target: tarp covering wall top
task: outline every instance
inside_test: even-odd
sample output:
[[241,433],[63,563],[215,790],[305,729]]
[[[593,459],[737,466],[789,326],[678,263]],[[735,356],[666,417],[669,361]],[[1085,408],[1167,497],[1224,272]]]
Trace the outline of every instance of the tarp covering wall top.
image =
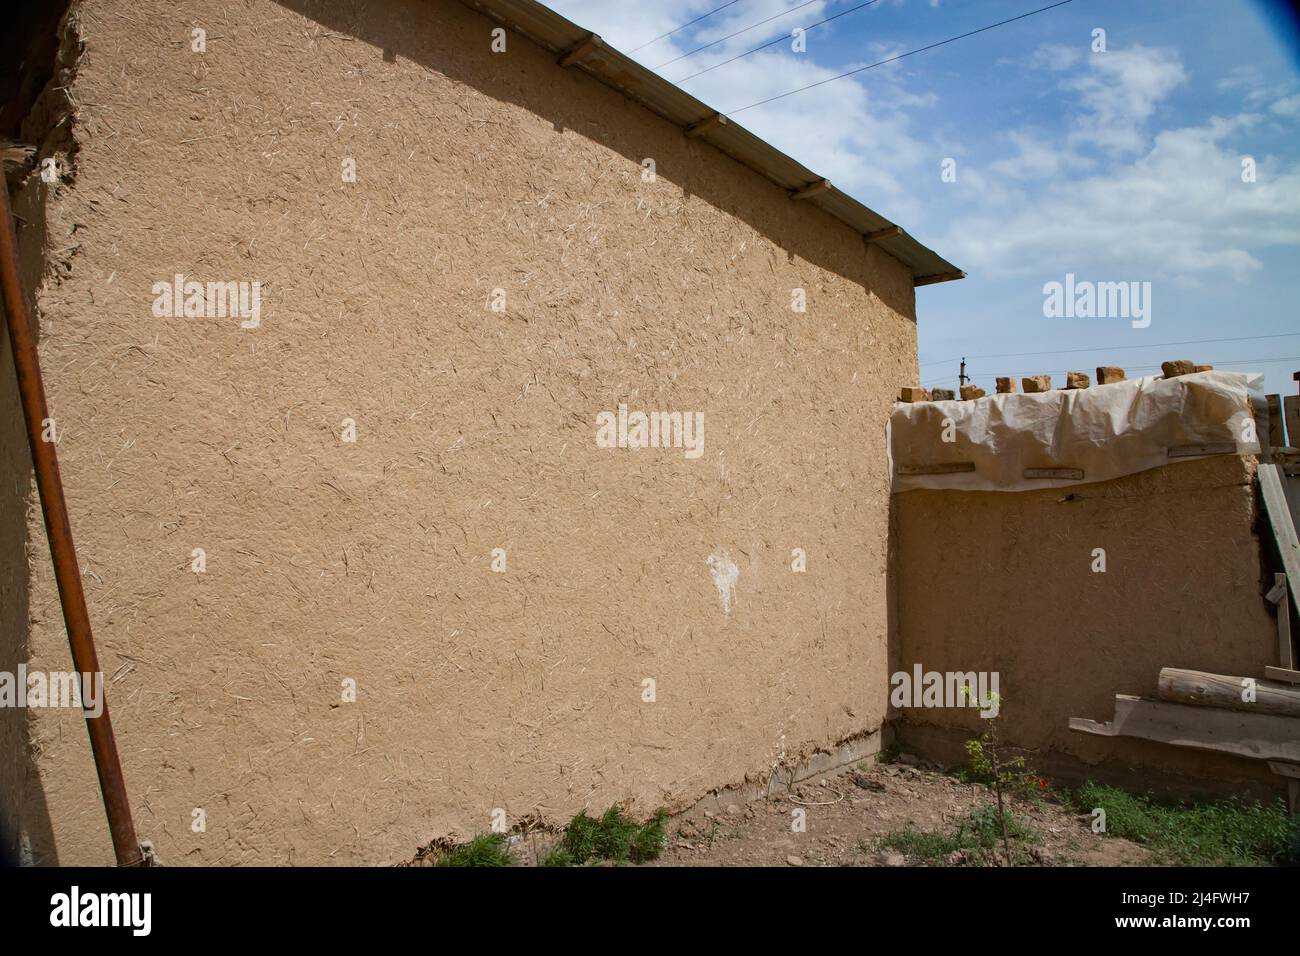
[[1169,378],[1155,376],[1080,389],[1031,394],[1000,394],[967,401],[955,400],[896,405],[888,425],[895,493],[924,488],[1013,491],[1105,481],[1175,462],[1218,454],[1259,454],[1250,396],[1262,388],[1263,376],[1214,370]]

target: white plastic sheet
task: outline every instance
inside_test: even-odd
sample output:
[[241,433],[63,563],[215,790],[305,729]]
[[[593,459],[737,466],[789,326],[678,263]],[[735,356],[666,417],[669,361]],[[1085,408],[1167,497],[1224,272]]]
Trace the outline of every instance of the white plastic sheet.
[[[943,401],[896,405],[888,426],[895,494],[921,488],[1013,491],[1105,481],[1164,465],[1221,453],[1258,454],[1260,450],[1250,399],[1261,391],[1264,376],[1214,370],[1165,379],[1155,376],[1075,390],[1058,390],[1037,394],[1000,394],[969,401]],[[1069,472],[1066,477],[1026,477],[1034,474]]]

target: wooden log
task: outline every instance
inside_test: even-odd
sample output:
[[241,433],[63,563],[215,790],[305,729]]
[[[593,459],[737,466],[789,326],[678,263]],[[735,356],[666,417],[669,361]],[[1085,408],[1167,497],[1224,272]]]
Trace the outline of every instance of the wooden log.
[[[1223,675],[1184,669],[1165,667],[1160,671],[1157,694],[1161,700],[1177,703],[1224,708],[1246,712],[1300,717],[1300,689],[1289,684],[1258,679]],[[1242,699],[1253,695],[1253,702]]]
[[1300,762],[1300,722],[1288,717],[1191,706],[1116,694],[1114,719],[1108,723],[1100,723],[1084,718],[1069,718],[1070,730],[1103,736],[1129,736],[1196,749],[1226,753],[1251,759],[1276,760],[1293,763]]

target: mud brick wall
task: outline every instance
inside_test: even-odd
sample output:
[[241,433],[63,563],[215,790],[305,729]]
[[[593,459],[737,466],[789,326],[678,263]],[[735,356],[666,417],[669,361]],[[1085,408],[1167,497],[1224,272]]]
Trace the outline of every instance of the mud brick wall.
[[[1005,743],[1030,750],[1029,763],[1048,770],[1182,792],[1233,792],[1250,783],[1279,790],[1278,780],[1257,762],[1126,738],[1102,738],[1068,730],[1070,716],[1110,721],[1115,693],[1155,697],[1160,668],[1167,666],[1262,678],[1264,665],[1276,663],[1276,625],[1264,602],[1252,457],[1222,456],[1169,465],[1113,481],[1026,492],[911,491],[897,496],[899,670],[999,672],[999,735]],[[914,749],[950,759],[960,755],[960,743],[987,729],[975,710],[963,707],[898,709],[901,737]],[[1104,550],[1105,570],[1100,569],[1096,549]]]
[[[169,864],[377,863],[404,859],[433,838],[486,830],[494,807],[551,821],[624,800],[638,813],[675,806],[882,725],[886,705],[888,481],[883,429],[898,382],[917,378],[912,282],[907,269],[840,222],[789,198],[777,187],[516,35],[494,55],[490,21],[455,2],[87,1],[74,4],[60,182],[27,181],[19,200],[41,213],[40,344],[76,541],[138,830]],[[34,862],[109,863],[111,851],[80,715],[51,709],[29,713],[25,749],[9,746],[4,794],[20,786],[19,827]],[[4,648],[36,668],[66,669],[68,653],[43,530],[19,461],[1,488],[5,554],[26,553],[25,567],[0,569],[6,597]],[[597,415],[628,409],[704,413],[704,453],[597,446]],[[260,318],[155,315],[156,284],[184,281],[261,283]],[[806,290],[807,312],[791,311],[794,288]],[[807,572],[792,571],[793,549],[805,550]],[[206,52],[192,50],[193,29],[205,30]],[[4,415],[18,415],[6,380]]]

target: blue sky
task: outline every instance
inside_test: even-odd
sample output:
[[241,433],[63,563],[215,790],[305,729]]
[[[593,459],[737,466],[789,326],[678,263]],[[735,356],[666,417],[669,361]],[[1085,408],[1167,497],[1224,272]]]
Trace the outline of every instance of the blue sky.
[[[917,289],[922,383],[955,387],[960,356],[968,358],[968,375],[991,392],[993,376],[1052,373],[1061,386],[1065,371],[1115,363],[1135,375],[1156,373],[1161,360],[1179,358],[1266,375],[1266,391],[1293,394],[1292,372],[1300,368],[1300,50],[1283,3],[1252,0],[1074,0],[1064,6],[734,115],[734,119],[907,230],[969,273],[964,280]],[[685,89],[723,112],[1045,6],[1053,0],[881,0],[807,32],[805,53],[792,52],[789,32],[858,6],[861,0],[740,0],[687,29],[632,53],[632,49],[721,5],[725,0],[549,0],[549,6],[675,82],[780,36],[773,46],[681,83]],[[1128,318],[1046,318],[1043,285],[1071,274],[1090,282],[1151,282],[1150,325],[1137,329]],[[772,22],[665,66],[667,61],[785,10]],[[1242,182],[1242,157],[1254,159],[1255,182]],[[956,182],[942,181],[943,160],[955,160]],[[1092,51],[1097,28],[1105,30],[1105,52]]]

